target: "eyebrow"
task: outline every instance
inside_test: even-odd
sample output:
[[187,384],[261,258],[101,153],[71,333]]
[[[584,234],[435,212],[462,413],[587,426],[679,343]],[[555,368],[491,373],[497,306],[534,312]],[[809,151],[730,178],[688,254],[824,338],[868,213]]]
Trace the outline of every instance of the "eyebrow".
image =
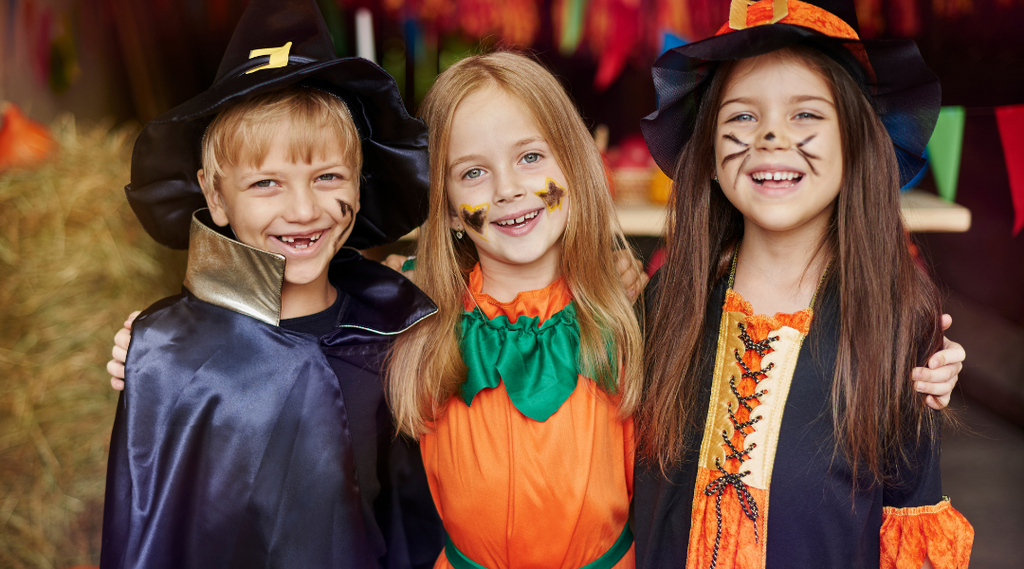
[[452,175],[457,167],[462,164],[467,162],[476,161],[482,160],[484,158],[478,154],[473,154],[471,155],[466,155],[458,158],[451,163],[448,168],[448,175]]
[[540,136],[537,136],[523,139],[513,144],[511,148],[519,148],[540,142],[542,143],[546,143],[545,139]]
[[831,106],[835,107],[834,102],[828,99],[821,97],[810,95],[798,95],[790,98],[790,103],[801,103],[814,100],[825,102]]
[[[789,104],[801,103],[813,100],[821,101],[835,107],[835,104],[830,100],[822,97],[811,95],[795,95],[789,99]],[[721,107],[734,103],[750,105],[755,104],[755,100],[747,97],[740,97],[724,101],[721,105]]]

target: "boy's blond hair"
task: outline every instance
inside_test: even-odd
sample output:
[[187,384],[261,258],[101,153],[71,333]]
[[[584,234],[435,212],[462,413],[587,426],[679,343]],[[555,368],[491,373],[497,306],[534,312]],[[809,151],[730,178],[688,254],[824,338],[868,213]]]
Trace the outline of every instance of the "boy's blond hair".
[[[257,167],[266,159],[271,140],[280,121],[286,119],[290,121],[288,147],[289,161],[308,163],[324,156],[325,150],[333,144],[340,144],[348,166],[360,173],[362,166],[362,153],[359,135],[348,108],[342,100],[326,92],[310,87],[296,86],[266,93],[230,107],[218,114],[210,124],[202,141],[202,162],[206,179],[212,181],[212,189],[217,189],[225,165]],[[355,179],[358,188],[358,175]]]
[[387,373],[388,393],[398,428],[410,436],[420,436],[467,377],[456,334],[463,311],[463,296],[467,290],[467,274],[476,261],[476,251],[467,239],[456,242],[449,227],[450,212],[447,174],[447,158],[452,119],[459,103],[472,93],[491,87],[500,89],[527,108],[553,152],[571,193],[568,221],[561,239],[561,271],[576,304],[580,338],[580,370],[610,392],[622,392],[621,410],[626,416],[637,402],[641,377],[642,335],[629,298],[614,267],[614,248],[627,246],[616,218],[600,153],[564,88],[552,74],[530,58],[508,52],[499,52],[465,58],[441,74],[424,99],[420,114],[428,125],[431,172],[429,215],[419,235],[415,281],[438,305],[438,316],[422,321],[395,341]]

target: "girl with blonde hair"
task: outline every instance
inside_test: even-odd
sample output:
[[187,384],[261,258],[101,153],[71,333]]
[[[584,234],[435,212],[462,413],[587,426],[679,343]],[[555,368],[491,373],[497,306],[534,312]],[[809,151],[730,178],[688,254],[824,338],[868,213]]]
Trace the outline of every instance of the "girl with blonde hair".
[[630,297],[613,269],[615,250],[624,246],[598,151],[574,106],[557,80],[537,63],[520,55],[501,52],[465,58],[443,73],[425,98],[421,115],[428,124],[431,159],[431,188],[428,220],[421,229],[414,280],[436,302],[439,314],[418,324],[396,340],[387,374],[390,403],[400,431],[419,438],[429,483],[450,540],[435,567],[633,567],[632,535],[627,523],[633,482],[632,400],[619,393],[637,393],[643,342]]

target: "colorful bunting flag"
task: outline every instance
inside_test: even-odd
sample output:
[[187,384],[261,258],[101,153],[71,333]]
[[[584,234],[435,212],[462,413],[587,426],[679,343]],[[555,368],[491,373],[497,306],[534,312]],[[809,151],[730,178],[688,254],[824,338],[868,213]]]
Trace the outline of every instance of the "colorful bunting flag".
[[927,147],[939,196],[950,202],[954,202],[956,194],[961,157],[965,119],[965,108],[957,106],[941,108],[937,124]]
[[1001,106],[995,109],[995,114],[1003,148],[1010,188],[1011,196],[1015,214],[1012,235],[1016,236],[1024,226],[1024,105]]
[[663,32],[662,43],[660,53],[667,51],[676,47],[685,45],[689,42],[682,38],[667,31]]
[[575,53],[581,40],[583,33],[584,16],[589,0],[559,0],[554,3],[552,10],[557,29],[561,30],[560,35],[557,39],[559,46],[559,50],[563,56],[570,56]]

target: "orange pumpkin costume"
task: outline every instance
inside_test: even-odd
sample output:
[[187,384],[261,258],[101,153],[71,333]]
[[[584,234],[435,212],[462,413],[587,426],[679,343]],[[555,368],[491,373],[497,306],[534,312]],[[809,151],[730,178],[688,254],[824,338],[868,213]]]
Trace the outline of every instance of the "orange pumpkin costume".
[[[469,405],[459,395],[452,398],[430,432],[421,438],[421,448],[432,495],[452,543],[436,562],[435,568],[484,566],[492,569],[526,567],[581,568],[616,550],[621,558],[606,567],[629,569],[634,566],[631,538],[627,524],[633,488],[633,424],[618,415],[618,398],[603,391],[594,381],[579,375],[575,387],[552,415],[541,421],[529,418],[516,407],[506,388],[505,378],[495,387],[472,393]],[[562,278],[543,289],[520,293],[512,302],[502,303],[481,292],[482,276],[478,265],[471,274],[465,306],[468,312],[478,308],[488,320],[506,317],[511,322],[522,322],[519,317],[532,318],[543,324],[571,305],[571,294]],[[453,546],[476,566],[459,559],[448,560]]]

